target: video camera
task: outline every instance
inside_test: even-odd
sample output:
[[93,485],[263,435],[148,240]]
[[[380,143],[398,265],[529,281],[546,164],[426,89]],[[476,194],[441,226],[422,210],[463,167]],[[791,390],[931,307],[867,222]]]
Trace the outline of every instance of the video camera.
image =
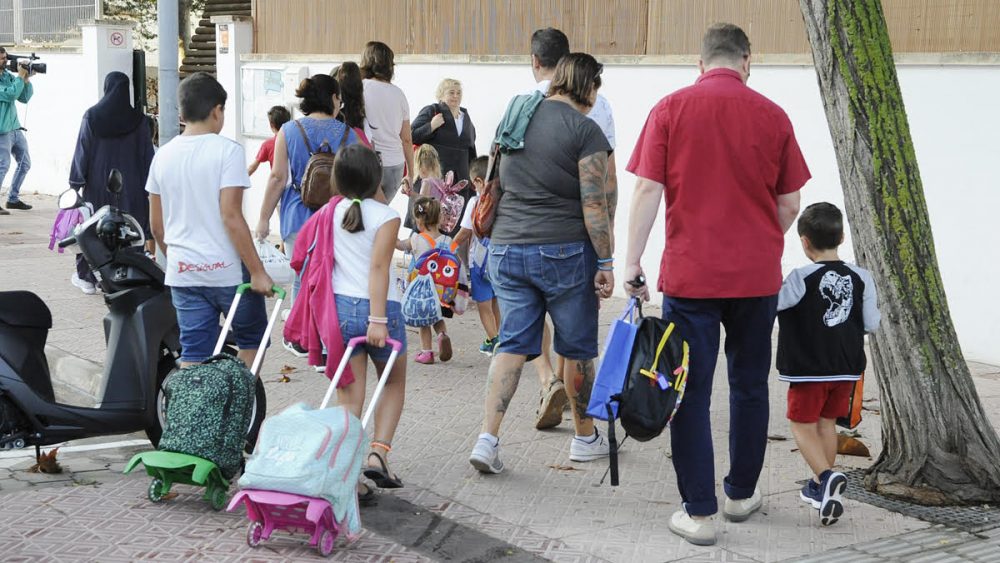
[[40,58],[33,53],[30,55],[18,55],[7,53],[7,69],[14,73],[18,72],[18,66],[27,68],[29,75],[38,74],[46,74],[47,70],[47,65],[43,62],[36,62]]

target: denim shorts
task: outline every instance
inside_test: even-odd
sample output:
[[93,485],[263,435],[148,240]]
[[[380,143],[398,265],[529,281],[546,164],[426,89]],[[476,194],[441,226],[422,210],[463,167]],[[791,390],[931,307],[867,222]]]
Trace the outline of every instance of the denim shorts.
[[569,243],[532,245],[507,245],[491,243],[488,260],[488,273],[499,304],[501,319],[498,352],[528,356],[529,361],[540,355],[544,319],[547,312],[554,323],[554,349],[561,356],[574,360],[590,360],[598,357],[598,299],[594,289],[594,280],[597,270],[597,257],[589,240]]
[[469,270],[471,286],[470,296],[475,303],[482,303],[492,300],[495,296],[493,288],[489,280],[485,265],[483,266],[471,266]]
[[[360,336],[366,336],[368,328],[368,318],[370,314],[370,303],[368,299],[337,295],[336,298],[337,314],[345,346],[350,339]],[[406,351],[406,334],[401,304],[394,301],[387,301],[386,306],[387,325],[389,337],[400,342],[402,346],[399,355],[404,355]],[[377,348],[367,345],[354,349],[354,355],[366,351],[372,360],[380,362],[387,362],[393,348],[388,345],[382,348]]]
[[[220,315],[227,314],[236,294],[237,286],[225,287],[171,287],[171,299],[177,314],[182,352],[181,361],[196,363],[202,362],[211,357],[221,330]],[[240,300],[232,325],[239,350],[256,350],[264,336],[268,321],[264,296],[247,290]]]

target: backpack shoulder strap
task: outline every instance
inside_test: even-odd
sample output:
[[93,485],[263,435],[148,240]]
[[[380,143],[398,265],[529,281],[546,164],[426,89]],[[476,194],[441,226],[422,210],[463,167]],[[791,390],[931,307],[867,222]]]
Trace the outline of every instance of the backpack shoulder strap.
[[306,147],[310,155],[313,155],[314,153],[306,131],[300,120],[295,120],[295,124],[296,124],[299,130]]
[[437,243],[430,235],[425,232],[421,232],[420,235],[421,236],[430,244],[432,249],[437,248],[438,244]]
[[344,127],[344,132],[342,136],[338,145],[337,150],[344,146],[350,133],[352,129],[345,122]]

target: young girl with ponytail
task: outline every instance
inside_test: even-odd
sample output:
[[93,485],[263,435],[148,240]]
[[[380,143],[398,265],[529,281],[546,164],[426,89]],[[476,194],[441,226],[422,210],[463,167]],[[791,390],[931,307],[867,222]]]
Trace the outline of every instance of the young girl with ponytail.
[[336,189],[343,199],[338,202],[334,211],[334,253],[333,284],[338,318],[344,343],[357,336],[367,336],[367,345],[355,349],[350,365],[354,380],[338,390],[339,403],[348,407],[360,418],[365,398],[367,361],[370,356],[375,368],[376,376],[382,372],[392,349],[385,344],[388,336],[404,345],[390,373],[388,381],[375,411],[374,436],[364,472],[380,488],[400,488],[403,483],[388,469],[388,456],[404,402],[406,362],[406,335],[399,295],[392,279],[392,259],[400,225],[399,213],[375,199],[381,181],[382,171],[375,153],[364,145],[354,144],[342,148],[335,159],[333,180]]

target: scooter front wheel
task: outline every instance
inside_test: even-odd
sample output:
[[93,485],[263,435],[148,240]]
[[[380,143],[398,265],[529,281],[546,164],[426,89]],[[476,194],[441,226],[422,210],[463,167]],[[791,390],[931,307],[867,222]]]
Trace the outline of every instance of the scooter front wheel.
[[163,488],[164,482],[158,478],[154,478],[151,482],[148,489],[148,497],[151,502],[158,503],[163,499],[164,493]]
[[259,521],[254,521],[250,523],[247,532],[247,544],[251,547],[257,547],[261,542],[263,534],[263,524]]

